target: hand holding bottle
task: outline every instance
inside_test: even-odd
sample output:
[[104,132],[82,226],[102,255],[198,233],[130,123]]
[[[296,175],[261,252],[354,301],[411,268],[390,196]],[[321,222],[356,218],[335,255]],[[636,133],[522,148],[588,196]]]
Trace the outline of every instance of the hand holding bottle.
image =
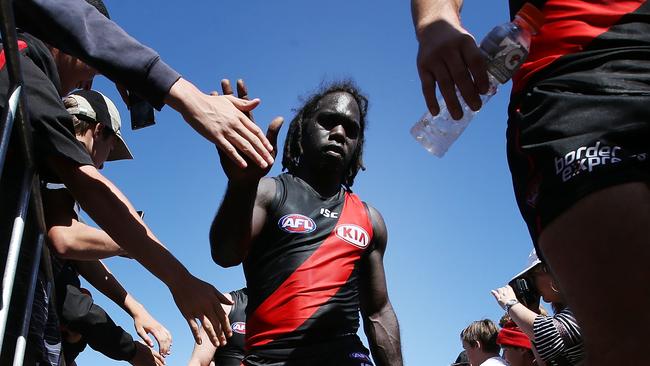
[[[487,73],[489,88],[480,97],[482,103],[486,102],[491,96],[495,94],[499,85],[507,82],[524,62],[528,54],[532,35],[538,31],[543,22],[543,14],[530,3],[526,3],[518,13],[513,21],[496,27],[482,40],[480,48],[487,60]],[[454,79],[464,80],[470,77],[467,70],[461,72],[445,73],[454,75],[453,84],[448,80],[436,80],[444,97],[438,97],[439,113],[435,116],[428,112],[412,127],[411,133],[418,142],[424,146],[427,151],[439,157],[443,156],[451,145],[462,133],[478,110],[473,93],[466,91],[470,86],[459,83]],[[450,70],[455,70],[465,64],[462,58],[456,56],[453,67],[447,66]],[[456,99],[447,96],[449,83],[455,88]],[[479,86],[483,83],[474,75],[474,80]],[[457,111],[459,106],[463,114],[459,116]],[[425,91],[425,99],[430,94]],[[445,101],[452,103],[447,107]],[[456,105],[457,100],[461,105]]]

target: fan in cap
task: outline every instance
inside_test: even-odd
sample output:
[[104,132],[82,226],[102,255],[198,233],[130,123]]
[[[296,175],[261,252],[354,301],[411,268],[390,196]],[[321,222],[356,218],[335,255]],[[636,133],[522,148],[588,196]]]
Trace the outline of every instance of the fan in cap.
[[510,321],[499,331],[497,338],[497,342],[503,349],[504,358],[507,360],[510,366],[535,366],[536,362],[535,357],[532,351],[532,345],[529,338],[514,322]]
[[[101,123],[112,131],[116,137],[115,144],[112,150],[109,154],[106,160],[110,161],[126,159],[133,159],[133,156],[121,134],[121,121],[119,113],[113,102],[107,97],[101,93],[93,90],[78,90],[66,97],[67,102],[66,106],[69,113],[82,120],[94,123]],[[72,99],[77,103],[68,103]]]
[[522,277],[527,272],[536,266],[542,263],[538,256],[537,257],[536,251],[534,248],[529,255],[528,258],[527,263],[524,269],[513,277],[513,281],[514,279]]

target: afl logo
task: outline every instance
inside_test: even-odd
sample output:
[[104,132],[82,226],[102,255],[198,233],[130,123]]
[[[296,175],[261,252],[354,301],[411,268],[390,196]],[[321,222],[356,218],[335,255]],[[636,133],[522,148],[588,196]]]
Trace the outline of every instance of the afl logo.
[[367,232],[362,228],[360,226],[348,224],[339,225],[335,228],[335,232],[336,236],[350,244],[362,249],[365,249],[368,245],[369,240],[369,236]]
[[310,218],[306,216],[299,214],[289,214],[284,216],[279,220],[278,225],[280,228],[286,232],[293,233],[299,233],[304,234],[313,232],[316,228],[315,222]]
[[245,335],[246,333],[246,324],[243,322],[236,322],[232,324],[231,325],[232,331],[239,334]]

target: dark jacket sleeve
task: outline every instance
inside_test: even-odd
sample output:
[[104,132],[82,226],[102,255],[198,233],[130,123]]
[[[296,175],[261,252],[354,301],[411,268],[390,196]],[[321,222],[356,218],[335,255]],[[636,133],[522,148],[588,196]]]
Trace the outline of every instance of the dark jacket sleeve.
[[164,62],[156,52],[140,43],[86,2],[82,0],[15,0],[14,4],[17,26],[29,32],[49,44],[84,61],[115,82],[119,82],[145,99],[158,109],[162,109],[164,98],[173,84],[180,78],[179,74]]
[[122,328],[114,323],[107,313],[100,307],[94,303],[91,297],[80,292],[78,288],[72,285],[67,285],[63,301],[61,312],[61,322],[69,329],[82,335],[85,341],[95,350],[114,360],[130,361],[135,356],[136,348],[132,337]]
[[[59,182],[58,178],[51,170],[45,159],[52,156],[60,156],[71,160],[81,165],[93,165],[93,161],[83,145],[75,137],[73,125],[70,115],[64,107],[58,92],[50,78],[26,56],[21,54],[20,59],[25,85],[23,90],[27,98],[27,104],[39,171],[42,177],[53,182]],[[0,86],[8,85],[7,73],[3,71],[0,75]],[[6,108],[2,104],[0,109]],[[30,47],[38,45],[30,44]],[[5,95],[1,91],[0,95]]]

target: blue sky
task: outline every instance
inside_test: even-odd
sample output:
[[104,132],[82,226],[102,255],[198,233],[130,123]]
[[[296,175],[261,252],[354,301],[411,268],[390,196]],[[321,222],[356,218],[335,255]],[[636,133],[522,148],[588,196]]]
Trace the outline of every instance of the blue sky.
[[[389,241],[385,262],[390,297],[400,322],[404,358],[407,365],[443,365],[451,363],[461,349],[458,334],[471,321],[487,317],[496,320],[503,314],[488,291],[502,285],[523,266],[532,245],[514,200],[505,153],[506,106],[510,87],[506,84],[481,112],[442,160],[428,154],[409,136],[408,129],[426,111],[414,62],[417,50],[408,1],[265,1],[223,2],[200,0],[188,2],[143,0],[135,2],[105,0],[113,19],[137,39],[157,50],[163,59],[206,92],[217,89],[220,78],[245,78],[252,94],[263,101],[254,114],[264,129],[274,116],[292,117],[292,108],[299,106],[299,97],[317,87],[321,81],[351,76],[370,97],[365,158],[367,171],[359,173],[353,190],[383,214],[389,230]],[[221,269],[209,260],[208,227],[224,192],[226,183],[214,146],[202,139],[168,106],[156,115],[156,126],[136,131],[125,128],[125,137],[136,160],[108,163],[103,172],[122,189],[138,209],[146,211],[145,220],[167,247],[196,275],[225,292],[245,285],[241,268]],[[133,261],[119,258],[105,261],[120,280],[174,335],[174,347],[167,364],[182,365],[188,360],[194,342],[166,287]],[[462,18],[467,28],[479,39],[495,25],[508,20],[507,1],[466,1]],[[95,299],[126,329],[135,335],[130,317],[94,290]],[[115,362],[89,349],[78,358],[79,365],[109,365]],[[118,102],[119,98],[111,83],[99,77],[94,86]],[[129,120],[125,106],[117,103],[124,120]],[[281,147],[286,133],[286,125],[280,133]],[[278,164],[270,174],[281,172]]]

